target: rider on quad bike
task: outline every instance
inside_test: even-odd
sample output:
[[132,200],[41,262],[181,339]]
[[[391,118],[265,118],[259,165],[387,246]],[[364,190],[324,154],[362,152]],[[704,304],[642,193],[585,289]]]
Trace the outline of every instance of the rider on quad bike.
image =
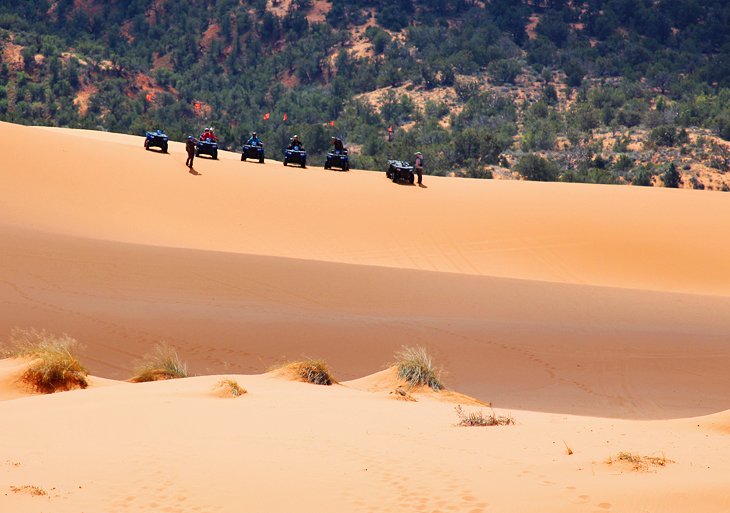
[[246,145],[253,146],[262,146],[263,144],[262,142],[257,135],[255,131],[251,133],[251,136],[246,143]]
[[290,139],[290,143],[287,149],[292,150],[304,150],[304,146],[300,140],[298,135],[295,135]]
[[213,142],[217,142],[218,138],[217,137],[213,132],[213,128],[207,127],[206,127],[203,132],[200,136],[199,140],[204,142],[207,138],[208,139]]

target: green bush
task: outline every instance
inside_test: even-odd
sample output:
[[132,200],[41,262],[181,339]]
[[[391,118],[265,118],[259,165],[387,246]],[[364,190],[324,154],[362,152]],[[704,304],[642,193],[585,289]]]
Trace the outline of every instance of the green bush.
[[524,179],[532,181],[556,181],[559,174],[559,169],[556,164],[534,154],[529,154],[522,157],[515,166],[514,168]]

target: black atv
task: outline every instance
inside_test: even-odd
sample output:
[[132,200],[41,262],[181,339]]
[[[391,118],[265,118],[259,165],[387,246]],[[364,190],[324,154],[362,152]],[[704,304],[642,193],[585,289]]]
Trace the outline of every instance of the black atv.
[[386,177],[396,183],[399,182],[406,182],[414,185],[415,180],[413,168],[408,162],[396,160],[388,160],[388,167],[386,171]]
[[324,169],[340,168],[343,171],[349,171],[349,158],[346,150],[341,152],[335,151],[328,153],[324,165]]
[[205,155],[209,155],[213,160],[217,160],[218,152],[218,143],[210,139],[206,139],[204,140],[199,140],[196,145],[196,156]]
[[163,153],[168,153],[168,143],[169,139],[167,135],[160,130],[157,130],[153,132],[146,131],[146,138],[144,144],[145,149],[149,151],[151,147],[156,147],[161,149]]
[[296,146],[292,149],[284,149],[284,158],[283,165],[286,166],[292,163],[299,165],[303,168],[306,168],[306,164],[307,154],[303,147],[299,146]]
[[263,144],[258,145],[254,145],[244,144],[242,150],[241,161],[246,161],[246,159],[252,159],[257,160],[261,163],[264,163],[265,152],[264,149]]

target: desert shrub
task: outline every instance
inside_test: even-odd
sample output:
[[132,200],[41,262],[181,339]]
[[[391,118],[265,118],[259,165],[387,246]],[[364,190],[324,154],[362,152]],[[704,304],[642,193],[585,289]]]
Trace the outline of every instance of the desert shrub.
[[681,185],[682,181],[681,176],[674,163],[670,163],[669,165],[662,175],[662,180],[665,187],[670,188],[677,188]]
[[247,393],[247,390],[241,386],[239,384],[236,380],[230,378],[226,378],[217,383],[216,388],[222,390],[226,395],[234,397],[238,397]]
[[651,130],[648,139],[650,143],[657,146],[672,147],[678,142],[678,135],[675,127],[664,125],[655,128]]
[[305,382],[313,384],[329,386],[336,382],[331,373],[326,363],[321,360],[308,359],[308,360],[290,363],[283,366],[283,368],[294,373],[297,378]]
[[175,349],[163,343],[156,345],[151,353],[145,355],[136,370],[135,376],[130,380],[133,382],[145,382],[172,379],[184,378],[188,376],[186,364],[181,361]]
[[515,420],[510,416],[498,416],[492,411],[489,413],[485,413],[481,410],[467,413],[463,409],[459,404],[455,409],[455,410],[459,419],[458,425],[470,427],[473,426],[486,426],[509,425],[515,424]]
[[514,169],[526,180],[539,181],[555,181],[558,177],[559,170],[557,165],[537,155],[529,154],[521,158]]
[[440,373],[435,370],[432,360],[426,349],[420,346],[414,347],[405,347],[400,351],[395,354],[396,361],[395,364],[398,370],[398,376],[412,386],[427,386],[435,390],[440,390],[445,388],[440,379]]
[[631,184],[635,186],[652,186],[652,179],[654,175],[651,168],[645,166],[641,166],[631,173]]
[[11,332],[10,341],[11,347],[6,353],[13,357],[20,357],[31,358],[33,361],[21,377],[22,381],[38,391],[44,393],[51,393],[61,390],[68,390],[76,388],[86,388],[88,384],[87,377],[88,371],[79,361],[73,351],[78,342],[67,334],[58,335],[50,334],[43,330],[34,330],[15,329]]

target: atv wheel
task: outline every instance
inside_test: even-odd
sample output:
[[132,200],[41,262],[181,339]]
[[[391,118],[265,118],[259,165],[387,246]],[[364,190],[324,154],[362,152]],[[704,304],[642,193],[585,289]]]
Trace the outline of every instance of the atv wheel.
[[212,154],[212,156],[213,160],[217,160],[218,157],[217,150],[214,150]]
[[259,163],[262,164],[264,163],[264,159],[262,156],[259,160]]
[[246,159],[244,154],[242,154],[241,159],[241,161],[245,161]]
[[168,151],[168,146],[166,142],[162,147],[162,151],[163,153],[167,153]]
[[149,151],[150,147],[149,149],[149,141],[145,140],[144,146],[147,151]]
[[288,164],[288,160],[286,159],[284,159],[283,164],[285,166],[289,165]]
[[415,174],[411,173],[410,172],[409,179],[410,184],[414,184],[414,175]]

